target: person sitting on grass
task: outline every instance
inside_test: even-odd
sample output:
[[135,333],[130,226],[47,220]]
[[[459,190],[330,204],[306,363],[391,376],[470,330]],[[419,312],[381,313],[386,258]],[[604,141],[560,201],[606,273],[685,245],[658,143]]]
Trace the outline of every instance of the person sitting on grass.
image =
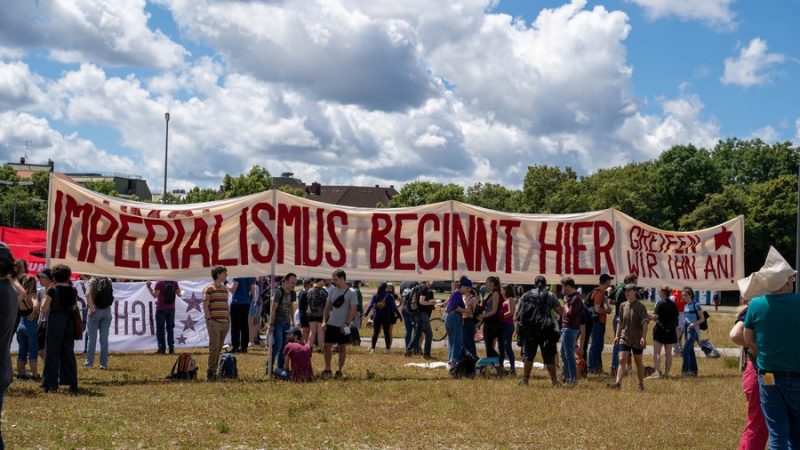
[[338,347],[339,358],[338,363],[338,369],[335,374],[335,378],[343,378],[342,370],[345,364],[348,344],[350,340],[350,327],[355,317],[357,298],[356,293],[348,286],[345,271],[338,268],[333,274],[334,287],[330,292],[323,314],[322,329],[324,333],[324,355],[325,369],[322,375],[322,379],[331,378],[332,347],[335,343]]
[[624,288],[626,299],[620,307],[619,323],[613,345],[620,345],[619,369],[614,383],[608,384],[611,389],[620,389],[621,382],[630,364],[631,353],[636,364],[639,384],[638,391],[644,391],[644,369],[642,359],[643,351],[646,345],[646,339],[649,317],[646,307],[637,298],[638,287],[633,284],[627,284]]
[[286,371],[288,372],[292,382],[309,382],[314,380],[312,365],[312,350],[310,346],[302,340],[302,331],[296,328],[291,328],[286,334],[287,343],[283,350],[286,357],[287,363]]

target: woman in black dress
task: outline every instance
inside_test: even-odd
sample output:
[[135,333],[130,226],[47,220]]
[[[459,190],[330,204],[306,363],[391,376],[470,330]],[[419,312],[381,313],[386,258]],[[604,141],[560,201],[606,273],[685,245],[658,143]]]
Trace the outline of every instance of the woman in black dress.
[[45,313],[49,313],[45,342],[46,352],[42,384],[42,391],[47,392],[57,391],[59,384],[69,385],[70,393],[77,393],[78,389],[76,361],[74,351],[74,320],[73,311],[77,303],[77,293],[75,289],[70,283],[71,269],[65,265],[58,265],[52,268],[53,277],[55,284],[47,290],[45,299],[41,309]]
[[[678,324],[678,312],[676,304],[670,298],[670,291],[669,287],[665,286],[660,289],[660,298],[655,308],[653,315],[653,319],[656,323],[653,329],[653,340],[654,364],[655,372],[648,378],[653,379],[657,379],[663,377],[668,377],[672,363],[672,354],[669,350],[673,344],[677,342],[677,337],[676,328]],[[662,348],[664,349],[665,361],[665,369],[663,373],[660,371],[661,363],[661,354]]]

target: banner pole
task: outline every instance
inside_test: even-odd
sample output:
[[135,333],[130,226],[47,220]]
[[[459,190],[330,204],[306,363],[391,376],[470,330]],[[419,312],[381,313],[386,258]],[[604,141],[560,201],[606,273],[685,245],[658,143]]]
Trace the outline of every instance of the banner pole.
[[45,267],[50,267],[51,253],[51,221],[50,206],[53,198],[52,194],[53,184],[53,178],[54,174],[50,172],[48,183],[48,194],[46,210],[46,244]]
[[[272,356],[273,338],[273,333],[269,333],[269,325],[274,319],[268,315],[267,357],[267,376],[270,380],[273,376],[273,360]],[[273,252],[273,256],[270,263],[270,275],[268,279],[268,284],[270,291],[270,312],[271,310],[271,303],[274,296],[273,288],[274,290],[275,266],[275,259],[277,252]],[[276,190],[272,189],[272,203],[273,211],[277,211]],[[271,233],[275,236],[275,231],[274,227],[275,221],[271,222],[272,228]]]
[[[454,232],[455,234],[454,225],[454,201],[450,200],[450,230],[450,235],[452,240],[454,240]],[[451,261],[451,294],[455,281],[455,269],[454,265],[455,261]],[[446,249],[446,251],[450,251],[450,249]]]

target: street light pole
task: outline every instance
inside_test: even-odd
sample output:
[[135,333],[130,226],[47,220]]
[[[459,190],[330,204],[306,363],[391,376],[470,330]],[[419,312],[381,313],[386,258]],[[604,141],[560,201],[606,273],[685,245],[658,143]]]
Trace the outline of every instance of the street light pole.
[[163,194],[162,203],[167,203],[167,178],[168,156],[168,145],[169,127],[170,113],[166,111],[165,116],[166,127],[165,144],[165,156],[164,179],[164,187]]
[[[30,186],[34,184],[32,182],[20,181],[12,181],[0,180],[0,184],[8,186],[12,186],[16,187],[23,186]],[[12,224],[12,228],[16,228],[16,221],[17,199],[17,193],[15,188],[13,196],[13,201]]]

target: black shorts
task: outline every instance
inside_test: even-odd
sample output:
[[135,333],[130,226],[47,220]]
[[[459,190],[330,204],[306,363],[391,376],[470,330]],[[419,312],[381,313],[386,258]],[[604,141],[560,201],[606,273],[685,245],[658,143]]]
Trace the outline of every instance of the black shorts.
[[324,336],[324,344],[350,344],[350,336],[343,333],[341,327],[326,325]]
[[620,352],[626,352],[631,353],[634,355],[642,355],[643,353],[643,349],[639,349],[630,347],[626,345],[622,344],[620,350]]
[[301,328],[308,328],[309,326],[309,321],[307,317],[301,317],[300,320],[300,324]]
[[529,338],[522,341],[522,356],[525,361],[532,362],[536,356],[537,351],[540,347],[543,361],[545,365],[554,365],[557,352],[557,345],[558,339],[550,339],[541,341],[535,338]]
[[675,328],[670,329],[665,329],[657,324],[653,330],[653,340],[657,341],[662,344],[674,344],[678,342],[677,336],[677,332]]

